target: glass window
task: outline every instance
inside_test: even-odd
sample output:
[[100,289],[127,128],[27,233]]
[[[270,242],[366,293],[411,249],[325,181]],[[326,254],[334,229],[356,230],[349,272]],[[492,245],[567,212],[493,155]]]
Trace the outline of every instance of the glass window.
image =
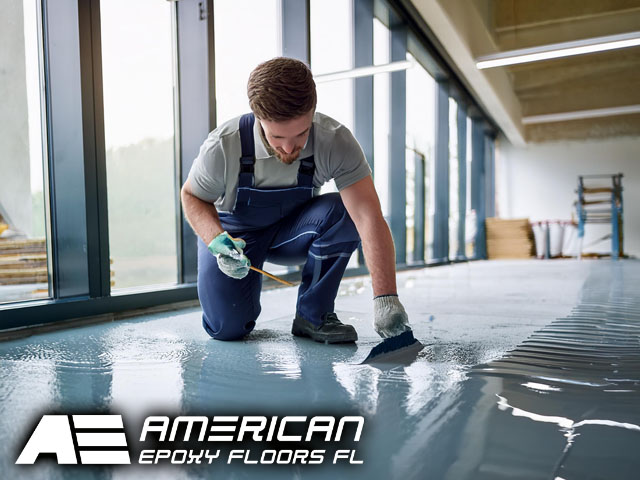
[[[323,74],[349,70],[353,68],[353,7],[351,0],[310,0],[310,22],[311,66],[314,76]],[[330,82],[316,82],[317,88],[318,101],[316,110],[333,118],[354,132],[354,79],[344,79]],[[336,183],[332,180],[322,186],[320,193],[337,192]],[[348,268],[358,266],[356,253],[351,258]]]
[[[343,0],[311,0],[310,8],[311,68],[315,76],[323,74],[349,70],[353,68],[352,45],[353,39],[352,2]],[[317,81],[317,89],[318,101],[316,110],[333,118],[347,127],[353,132],[354,120],[354,79],[344,79],[335,81],[325,82]],[[337,191],[336,183],[332,180],[322,187],[321,193]]]
[[[389,214],[389,190],[388,179],[389,157],[390,111],[390,73],[382,73],[374,75],[374,181],[381,205],[383,214],[388,220]],[[388,28],[375,17],[373,21],[374,43],[374,65],[389,63],[390,55],[390,33]]]
[[423,259],[417,257],[415,249],[416,247],[415,236],[417,225],[419,220],[416,216],[416,193],[417,183],[421,180],[416,177],[416,162],[422,159],[416,160],[416,157],[420,158],[418,153],[412,148],[407,145],[405,152],[406,172],[406,185],[405,183],[406,199],[405,211],[406,219],[406,259],[407,263],[412,263],[421,261]]
[[46,214],[47,191],[44,172],[44,138],[42,99],[43,84],[41,80],[40,61],[42,50],[37,2],[33,0],[4,2],[0,23],[0,70],[1,74],[0,87],[0,218],[0,303],[48,297],[50,290],[48,268]]
[[[349,70],[353,68],[352,45],[353,32],[352,21],[352,2],[343,0],[312,0],[310,12],[311,65],[314,75],[318,75]],[[317,86],[318,100],[317,111],[327,114],[346,126],[353,131],[353,78],[330,82],[318,82]]]
[[215,0],[214,8],[216,108],[218,124],[250,111],[246,91],[246,87],[249,75],[258,64],[281,54],[280,37],[279,4],[278,0]]
[[[411,54],[407,52],[407,59],[415,62],[413,67],[407,70],[406,133],[406,144],[414,153],[423,157],[425,162],[424,174],[425,196],[425,260],[432,259],[434,208],[434,192],[432,181],[434,177],[435,139],[435,81],[429,74],[415,59]],[[408,199],[414,195],[409,189],[410,184],[408,179],[407,187]],[[411,170],[407,169],[407,175],[413,175],[413,161],[406,163],[412,165]],[[407,240],[413,242],[413,234],[408,232]],[[418,179],[412,179],[411,185],[415,184]]]
[[473,123],[470,117],[467,116],[467,199],[466,206],[465,229],[465,254],[468,258],[472,258],[475,238],[475,234],[477,229],[475,210],[472,209],[471,187],[472,181],[472,159],[473,155],[472,142],[472,127]]
[[175,174],[174,90],[172,13],[175,3],[152,0],[111,0],[101,3],[101,19],[105,131],[109,224],[109,240],[112,275],[113,289],[177,282],[177,192]]
[[458,134],[457,121],[458,107],[457,103],[453,98],[449,98],[449,173],[450,177],[449,188],[449,259],[455,259],[458,247],[459,204],[459,189],[458,146]]

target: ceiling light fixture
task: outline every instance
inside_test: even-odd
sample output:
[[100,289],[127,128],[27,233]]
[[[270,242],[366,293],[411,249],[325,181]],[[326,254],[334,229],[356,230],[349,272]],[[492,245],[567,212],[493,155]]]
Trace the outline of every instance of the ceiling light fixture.
[[539,115],[522,117],[522,123],[526,125],[546,123],[603,117],[620,115],[635,114],[640,113],[640,105],[630,105],[625,106],[578,111]]
[[538,61],[564,57],[624,48],[640,45],[640,31],[627,33],[559,43],[507,51],[479,57],[475,60],[478,69],[484,69]]
[[326,74],[314,75],[314,79],[316,83],[320,83],[348,79],[363,77],[381,73],[385,73],[406,70],[410,68],[414,65],[414,61],[406,60],[404,61],[399,61],[386,64],[355,68],[353,69]]

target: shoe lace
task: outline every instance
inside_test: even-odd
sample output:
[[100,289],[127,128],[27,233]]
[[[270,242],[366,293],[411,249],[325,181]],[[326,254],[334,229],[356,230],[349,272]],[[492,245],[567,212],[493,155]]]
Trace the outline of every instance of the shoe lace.
[[323,324],[342,324],[342,322],[338,319],[337,314],[332,312],[333,313],[327,313],[325,316]]

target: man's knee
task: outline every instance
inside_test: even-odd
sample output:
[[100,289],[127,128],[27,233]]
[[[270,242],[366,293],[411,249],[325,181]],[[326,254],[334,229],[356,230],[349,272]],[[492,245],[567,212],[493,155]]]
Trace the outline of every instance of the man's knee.
[[225,318],[220,316],[210,319],[203,313],[203,327],[213,339],[226,341],[241,340],[255,328],[256,322],[259,312],[258,314],[249,316],[245,318]]

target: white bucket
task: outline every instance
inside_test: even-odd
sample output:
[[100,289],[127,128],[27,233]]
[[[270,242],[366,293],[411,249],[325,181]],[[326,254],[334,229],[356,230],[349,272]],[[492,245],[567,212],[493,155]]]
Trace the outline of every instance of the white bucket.
[[547,231],[548,225],[544,222],[532,222],[532,227],[534,235],[536,250],[536,256],[540,259],[545,258],[547,250]]
[[548,222],[549,234],[549,251],[550,257],[558,257],[562,255],[563,238],[564,228],[562,222],[558,221]]

